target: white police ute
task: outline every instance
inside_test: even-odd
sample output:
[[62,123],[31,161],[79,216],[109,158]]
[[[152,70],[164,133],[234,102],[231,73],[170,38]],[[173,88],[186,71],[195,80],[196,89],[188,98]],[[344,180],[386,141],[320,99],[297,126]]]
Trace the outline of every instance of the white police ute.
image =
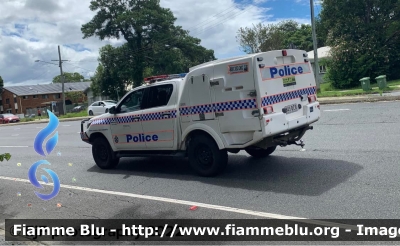
[[215,176],[224,170],[228,162],[228,153],[237,153],[242,149],[255,158],[263,158],[272,154],[278,146],[298,145],[303,147],[304,143],[301,139],[307,130],[313,129],[312,124],[320,119],[320,107],[316,97],[316,85],[313,72],[305,51],[291,49],[287,50],[279,50],[247,55],[240,57],[213,61],[193,67],[185,74],[155,76],[145,79],[146,84],[129,91],[108,113],[82,121],[81,126],[81,139],[92,145],[93,159],[100,168],[107,169],[117,167],[120,157],[137,157],[166,155],[188,157],[190,166],[200,176]]

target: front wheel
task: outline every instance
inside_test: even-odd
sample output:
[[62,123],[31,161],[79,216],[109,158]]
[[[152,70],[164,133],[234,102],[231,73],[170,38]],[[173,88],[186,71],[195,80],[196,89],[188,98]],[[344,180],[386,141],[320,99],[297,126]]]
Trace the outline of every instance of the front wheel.
[[89,114],[91,116],[93,116],[93,113],[90,109]]
[[275,145],[274,147],[270,147],[266,149],[257,149],[253,148],[245,149],[246,152],[253,157],[258,158],[263,158],[268,156],[273,153],[276,149],[277,148]]
[[92,145],[92,154],[96,164],[99,168],[104,169],[110,169],[114,168],[118,165],[119,161],[119,158],[115,157],[115,156],[108,142],[105,138],[101,137],[97,137],[94,141]]
[[200,135],[195,137],[191,140],[189,144],[188,151],[189,163],[191,167],[197,174],[201,176],[210,177],[215,176],[223,172],[227,165],[228,161],[228,155],[226,150],[220,150],[215,142],[211,137]]

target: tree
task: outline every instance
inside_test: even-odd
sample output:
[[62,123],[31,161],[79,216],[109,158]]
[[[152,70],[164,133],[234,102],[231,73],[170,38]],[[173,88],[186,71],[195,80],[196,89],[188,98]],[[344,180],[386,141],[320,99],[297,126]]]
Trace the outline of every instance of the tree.
[[117,100],[119,95],[122,95],[126,93],[126,86],[132,84],[131,78],[133,77],[135,66],[134,59],[125,59],[128,51],[129,54],[129,49],[126,43],[119,47],[114,47],[110,45],[106,45],[100,49],[99,64],[93,77],[91,87],[95,95],[103,95],[110,96],[112,99]]
[[[127,41],[126,46],[120,49],[127,49],[130,51],[123,55],[125,61],[129,62],[132,66],[128,71],[130,79],[133,85],[137,86],[142,84],[146,67],[153,67],[160,71],[170,69],[165,67],[160,63],[165,60],[161,57],[169,50],[179,49],[182,54],[194,63],[199,61],[203,62],[215,59],[212,51],[199,46],[200,40],[189,36],[188,32],[184,30],[179,26],[173,26],[176,19],[170,10],[161,7],[158,0],[92,0],[89,10],[98,11],[92,20],[82,26],[81,30],[84,35],[83,39],[96,36],[103,40],[106,38],[115,38],[119,39],[122,37]],[[111,70],[106,69],[103,71],[111,76]],[[200,53],[202,55],[196,57],[197,61],[192,58]]]
[[1,163],[4,159],[5,160],[9,161],[11,157],[12,156],[8,153],[4,153],[6,154],[0,154],[0,161]]
[[0,77],[0,91],[4,86],[4,82],[1,76]]
[[[76,82],[81,82],[81,80],[84,81],[89,81],[86,79],[80,74],[76,72],[72,73],[64,72],[63,74],[65,79],[64,81],[65,83]],[[61,83],[61,75],[60,75],[53,77],[53,83]]]
[[396,0],[353,0],[350,5],[347,0],[325,0],[322,2],[321,21],[321,25],[325,27],[329,27],[327,34],[327,44],[332,47],[331,54],[332,58],[329,64],[328,78],[336,88],[346,88],[358,86],[362,77],[369,77],[372,79],[379,75],[386,74],[388,79],[394,79],[399,78],[398,72],[400,68],[400,27],[400,1]]
[[77,104],[81,98],[82,100],[84,96],[84,95],[82,91],[73,91],[71,92],[67,92],[65,93],[66,97],[67,98],[73,102],[71,103]]
[[251,28],[247,27],[238,29],[237,41],[244,52],[249,54],[253,53],[264,52],[272,50],[287,49],[291,44],[295,45],[299,49],[309,51],[313,48],[311,25],[302,25],[292,20],[287,21],[284,21],[274,24],[263,25],[262,23],[255,25]]

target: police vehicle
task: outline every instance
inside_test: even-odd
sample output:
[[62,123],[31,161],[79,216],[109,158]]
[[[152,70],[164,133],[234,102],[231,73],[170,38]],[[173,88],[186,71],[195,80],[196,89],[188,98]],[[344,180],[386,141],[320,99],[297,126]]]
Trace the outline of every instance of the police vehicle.
[[304,143],[301,139],[307,130],[313,129],[312,124],[320,119],[320,107],[316,97],[316,85],[312,69],[305,51],[292,49],[251,54],[234,58],[212,61],[190,68],[187,74],[155,76],[145,79],[146,84],[129,91],[114,107],[110,108],[108,113],[82,121],[81,126],[81,139],[92,145],[92,154],[95,162],[102,170],[117,167],[120,157],[137,157],[166,155],[188,157],[190,166],[200,176],[216,176],[224,170],[228,162],[228,153],[237,153],[242,149],[255,158],[264,158],[273,153],[278,146],[298,145],[303,147]]

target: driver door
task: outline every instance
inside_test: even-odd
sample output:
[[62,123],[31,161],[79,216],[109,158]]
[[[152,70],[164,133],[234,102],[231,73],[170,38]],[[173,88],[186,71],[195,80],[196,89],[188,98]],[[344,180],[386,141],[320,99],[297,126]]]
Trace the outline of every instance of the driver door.
[[111,120],[111,128],[112,138],[115,146],[118,151],[125,150],[142,150],[146,148],[146,144],[142,137],[143,128],[142,127],[141,116],[142,112],[143,102],[144,89],[139,89],[130,93],[126,95],[116,107],[116,113]]

